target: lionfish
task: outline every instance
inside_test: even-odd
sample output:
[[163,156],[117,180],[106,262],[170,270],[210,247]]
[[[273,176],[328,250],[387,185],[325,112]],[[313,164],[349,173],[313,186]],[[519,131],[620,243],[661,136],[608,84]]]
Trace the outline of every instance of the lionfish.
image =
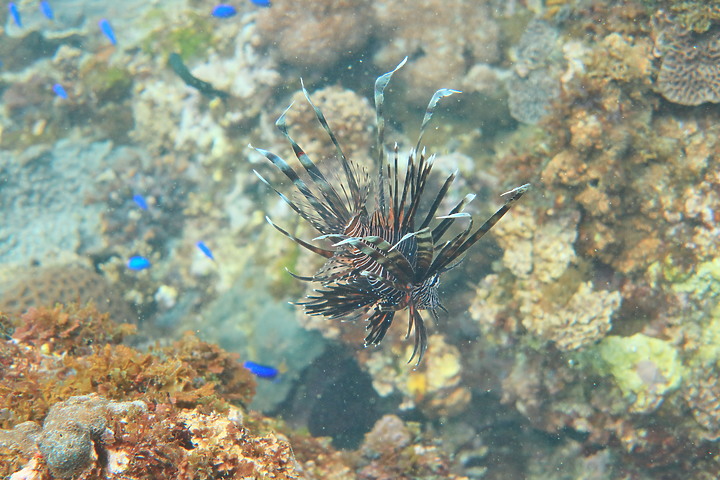
[[[289,134],[285,116],[291,106],[276,120],[276,126],[287,139],[306,174],[294,169],[281,157],[266,150],[255,148],[291,181],[300,194],[296,202],[291,200],[255,171],[260,180],[277,193],[286,204],[321,234],[312,240],[329,242],[328,247],[317,246],[298,238],[266,218],[275,229],[299,245],[327,259],[322,268],[313,276],[290,275],[300,280],[317,283],[321,286],[299,303],[309,315],[345,320],[367,319],[365,345],[379,345],[398,311],[408,310],[407,339],[414,330],[414,348],[408,364],[416,357],[419,365],[427,348],[427,333],[421,311],[426,309],[438,322],[438,310],[447,311],[440,302],[438,292],[441,275],[458,264],[457,259],[497,223],[531,186],[526,184],[505,193],[506,202],[474,232],[472,216],[462,211],[475,195],[467,195],[445,215],[435,216],[457,173],[447,177],[429,206],[421,213],[421,207],[435,156],[426,157],[425,148],[420,149],[422,138],[439,100],[459,91],[441,88],[432,96],[424,116],[415,148],[411,150],[404,168],[398,167],[398,148],[396,143],[392,164],[387,161],[384,145],[385,122],[383,113],[384,91],[394,73],[405,64],[407,57],[393,70],[377,78],[374,93],[377,129],[378,181],[374,186],[366,170],[346,157],[334,133],[321,110],[314,105],[301,81],[302,90],[317,119],[333,144],[342,170],[334,186]],[[448,230],[460,217],[469,219],[464,229],[452,238],[442,240]],[[374,211],[367,208],[371,187],[374,191]]]

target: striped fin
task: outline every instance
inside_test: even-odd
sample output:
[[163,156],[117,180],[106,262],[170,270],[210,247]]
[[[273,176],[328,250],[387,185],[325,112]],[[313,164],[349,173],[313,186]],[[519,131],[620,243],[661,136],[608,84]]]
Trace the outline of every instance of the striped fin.
[[393,74],[402,67],[404,66],[408,59],[406,56],[394,69],[378,77],[375,83],[374,96],[376,111],[377,139],[378,155],[379,155],[378,164],[381,169],[385,162],[384,141],[385,130],[384,107],[384,91],[390,81]]
[[315,217],[309,215],[304,211],[294,202],[288,198],[288,197],[278,190],[258,172],[255,170],[253,170],[254,174],[267,186],[271,189],[288,205],[300,216],[307,221],[313,225],[320,220]]
[[350,215],[345,205],[338,195],[336,191],[315,164],[289,134],[286,119],[286,115],[290,107],[288,107],[275,122],[276,126],[289,141],[297,158],[308,173],[310,177],[315,183],[335,215],[341,219],[343,223],[349,219]]
[[378,160],[377,165],[379,178],[378,179],[378,205],[383,215],[387,214],[386,210],[385,195],[385,180],[383,174],[383,167],[385,163],[385,153],[384,144],[385,130],[384,107],[384,91],[390,81],[393,74],[407,62],[408,57],[405,57],[393,70],[382,75],[376,79],[374,93],[374,97],[376,113],[377,140]]
[[394,318],[395,312],[393,311],[376,311],[370,317],[368,320],[368,324],[366,328],[369,332],[364,341],[366,346],[371,345],[377,345],[382,341]]
[[475,194],[468,194],[454,207],[446,217],[450,218],[445,218],[432,230],[433,242],[437,243],[438,241],[452,224],[456,219],[450,216],[462,212],[465,206],[475,198]]
[[422,316],[417,308],[411,303],[409,306],[408,330],[406,336],[407,339],[414,328],[415,334],[413,353],[407,363],[411,363],[413,359],[417,356],[416,367],[420,364],[427,348],[427,333]]
[[470,234],[473,224],[472,217],[470,217],[470,221],[464,230],[453,238],[445,243],[435,257],[431,265],[427,271],[425,276],[429,276],[444,272],[444,267],[451,262],[458,256],[456,252],[463,244]]
[[440,271],[466,251],[481,238],[508,212],[515,202],[521,198],[530,188],[531,184],[525,184],[501,195],[509,195],[509,197],[504,205],[501,207],[471,235],[460,245],[455,248],[452,253],[445,258],[435,266],[436,261],[430,271]]
[[355,213],[363,206],[365,200],[361,194],[360,188],[354,172],[353,171],[353,166],[344,153],[334,133],[330,127],[323,113],[312,101],[309,94],[304,85],[304,83],[301,78],[301,87],[306,99],[313,109],[319,122],[330,138],[335,147],[343,168],[348,184],[352,201],[352,212]]
[[455,94],[461,93],[460,91],[446,88],[443,88],[436,91],[429,102],[422,122],[415,150],[418,151],[423,137],[427,127],[431,119],[439,101],[443,98]]
[[427,214],[423,222],[420,226],[420,230],[421,229],[428,227],[441,203],[448,191],[456,176],[457,171],[451,174],[445,181],[443,185],[436,196],[436,197],[429,209]]
[[268,223],[285,236],[293,241],[299,245],[313,252],[326,258],[331,258],[335,253],[332,251],[320,248],[306,242],[296,237],[274,223],[270,218],[266,216],[265,218]]
[[427,277],[426,273],[432,263],[434,252],[433,237],[429,228],[426,227],[415,233],[417,249],[416,247],[415,262],[415,281],[418,282]]
[[[330,221],[334,218],[333,214],[313,193],[307,185],[289,165],[279,156],[269,151],[251,146],[259,153],[263,155],[275,165],[286,177],[292,181],[295,186],[307,200],[312,208],[318,213],[323,220]],[[305,219],[312,223],[315,228],[322,232],[327,230],[327,226],[316,220],[310,220],[313,218],[308,215],[302,215]],[[270,183],[265,181],[268,185]]]

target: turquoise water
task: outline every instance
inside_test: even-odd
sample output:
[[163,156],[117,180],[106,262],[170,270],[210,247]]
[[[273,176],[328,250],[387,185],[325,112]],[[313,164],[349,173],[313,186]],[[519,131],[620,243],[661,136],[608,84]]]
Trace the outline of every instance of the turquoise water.
[[[249,360],[278,369],[277,380],[260,379],[252,408],[317,436],[332,436],[336,447],[357,451],[370,428],[418,429],[443,452],[450,478],[716,478],[719,425],[717,372],[720,349],[719,170],[716,8],[700,2],[527,2],[403,0],[275,1],[268,7],[238,0],[232,16],[213,16],[213,2],[119,2],[52,0],[52,18],[33,1],[3,2],[0,44],[0,311],[18,314],[33,306],[94,300],[118,320],[138,324],[137,347],[170,342],[188,330]],[[396,315],[383,340],[365,348],[369,310],[346,322],[292,304],[340,281],[304,282],[291,277],[327,272],[326,258],[294,243],[265,220],[327,252],[360,247],[360,235],[325,238],[264,183],[269,182],[303,212],[318,210],[262,152],[275,152],[299,173],[303,169],[275,121],[285,112],[289,133],[345,200],[352,188],[341,158],[301,89],[301,78],[313,104],[322,111],[368,198],[362,202],[369,214],[380,209],[375,80],[408,57],[385,90],[383,152],[391,162],[396,141],[401,182],[432,94],[443,87],[463,92],[440,98],[420,145],[436,156],[420,202],[416,225],[387,240],[418,269],[419,226],[448,176],[456,173],[429,226],[435,229],[466,197],[475,230],[511,199],[516,186],[532,185],[477,244],[438,272],[439,278],[408,279],[415,291],[399,285],[402,267],[387,248],[364,246],[387,260],[354,268],[367,281],[383,275],[410,300],[401,300],[376,287]],[[428,331],[422,363],[413,356],[418,320],[408,332],[408,305],[414,301]],[[446,237],[435,238],[435,253],[470,224],[469,216],[455,215]],[[312,172],[301,175],[322,201],[332,203]],[[387,414],[398,415],[403,427],[384,419]],[[365,469],[356,478],[383,478]]]

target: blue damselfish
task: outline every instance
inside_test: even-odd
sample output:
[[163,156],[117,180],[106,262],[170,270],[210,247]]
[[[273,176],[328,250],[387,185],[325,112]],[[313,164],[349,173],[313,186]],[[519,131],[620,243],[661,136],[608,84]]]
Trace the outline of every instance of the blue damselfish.
[[199,240],[196,244],[196,245],[200,251],[204,254],[210,259],[214,261],[214,256],[211,250],[204,242],[200,241]]
[[220,4],[215,6],[212,12],[212,16],[219,18],[228,18],[234,16],[237,12],[236,8],[231,5],[225,4]]
[[98,24],[101,30],[113,45],[117,44],[116,36],[108,20],[103,18],[99,22]]
[[131,270],[135,271],[139,271],[147,269],[151,267],[151,262],[147,258],[140,256],[134,256],[130,257],[127,263],[127,267]]
[[54,18],[54,13],[48,1],[41,1],[39,5],[41,11],[45,17],[51,20],[55,19]]
[[64,88],[61,84],[57,83],[53,85],[53,91],[55,92],[57,96],[63,99],[67,99],[68,95]]
[[17,5],[13,2],[9,2],[8,5],[9,12],[11,15],[15,23],[18,27],[22,28],[22,22],[20,14]]
[[139,194],[135,194],[134,196],[133,194],[133,200],[137,205],[137,206],[143,210],[147,210],[148,209],[148,205],[146,200],[143,196]]
[[259,364],[251,361],[247,361],[242,365],[248,370],[255,375],[260,378],[271,379],[276,378],[280,371],[276,368],[271,366]]

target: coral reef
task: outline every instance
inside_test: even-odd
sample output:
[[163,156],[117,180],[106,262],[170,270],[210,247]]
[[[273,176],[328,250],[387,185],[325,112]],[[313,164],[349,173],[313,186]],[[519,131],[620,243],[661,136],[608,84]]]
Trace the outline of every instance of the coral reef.
[[[338,140],[346,156],[369,169],[372,168],[372,163],[368,161],[373,143],[372,127],[375,114],[368,100],[349,90],[331,85],[310,94],[314,105],[322,110]],[[320,125],[311,106],[305,99],[302,92],[297,92],[292,98],[293,105],[287,113],[287,121],[294,139],[314,161],[320,167],[324,159],[334,158],[336,154],[335,148],[325,135],[319,134]]]
[[88,143],[79,139],[63,139],[52,145],[39,144],[19,154],[0,149],[0,177],[9,179],[0,191],[0,202],[6,207],[3,221],[0,225],[0,261],[6,264],[25,263],[33,260],[43,263],[54,263],[69,252],[80,254],[101,246],[99,237],[94,233],[99,230],[101,213],[105,207],[98,203],[86,203],[86,199],[92,192],[94,181],[106,168],[122,158],[113,150],[111,141]]
[[676,389],[680,386],[683,375],[683,370],[676,350],[665,341],[639,334],[628,337],[607,336],[598,346],[597,351],[602,366],[598,368],[612,375],[615,381],[625,397],[631,402],[630,411],[645,413],[654,411],[659,407],[667,393]]
[[[494,19],[491,6],[484,2],[468,2],[461,0],[420,0],[411,2],[407,0],[388,0],[381,2],[374,2],[372,6],[377,21],[377,35],[382,41],[382,46],[374,55],[374,63],[383,69],[389,69],[405,56],[410,56],[403,79],[407,86],[404,93],[410,104],[421,106],[427,101],[427,92],[438,88],[459,86],[470,69],[477,64],[492,64],[501,58],[500,44],[501,28]],[[407,14],[412,11],[412,21],[407,21]]]
[[[118,321],[134,321],[136,316],[128,305],[105,278],[89,268],[76,264],[52,266],[24,268],[18,273],[0,283],[0,312],[19,314],[25,313],[29,308],[62,303],[78,302],[83,305],[92,301],[100,311],[109,312],[110,316]],[[55,332],[48,336],[53,337]]]
[[531,124],[538,123],[550,110],[550,104],[560,96],[560,83],[558,79],[560,68],[554,64],[559,62],[551,60],[551,56],[557,52],[556,43],[558,32],[547,22],[535,18],[526,27],[514,51],[515,57],[512,76],[507,79],[508,99],[511,116],[521,122]]
[[257,21],[259,34],[264,45],[277,47],[270,51],[281,62],[305,68],[323,69],[332,66],[341,57],[348,54],[358,54],[368,39],[372,30],[372,3],[368,0],[349,0],[322,2],[301,3],[290,0],[277,0],[272,8],[259,13]]
[[[373,386],[378,394],[384,397],[394,394],[401,394],[401,409],[418,409],[430,417],[457,415],[463,411],[470,401],[470,391],[462,384],[462,365],[459,350],[455,346],[448,344],[442,335],[436,334],[429,337],[428,344],[434,353],[415,369],[409,369],[403,359],[405,353],[412,354],[412,346],[396,341],[392,346],[391,353],[380,351],[371,353],[364,362],[373,380]],[[395,334],[396,340],[401,340],[399,336]]]
[[720,37],[717,32],[702,34],[685,33],[678,35],[673,35],[669,32],[662,37],[673,37],[664,48],[665,51],[657,80],[658,91],[669,101],[683,105],[696,106],[707,102],[716,103],[720,102],[720,71],[715,60],[720,50]]

